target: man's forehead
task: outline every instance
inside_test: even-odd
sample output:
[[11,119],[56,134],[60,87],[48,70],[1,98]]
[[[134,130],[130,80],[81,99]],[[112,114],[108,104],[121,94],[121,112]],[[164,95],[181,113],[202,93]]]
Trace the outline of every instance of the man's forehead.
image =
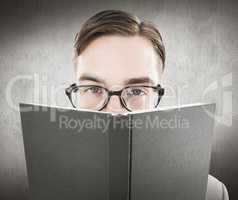
[[76,81],[82,83],[90,82],[94,82],[109,87],[114,85],[127,86],[125,85],[139,84],[154,85],[159,83],[160,81],[159,74],[158,76],[158,71],[148,71],[142,70],[144,71],[138,70],[132,70],[128,69],[128,71],[120,71],[120,69],[116,69],[112,67],[112,69],[105,70],[105,69],[98,70],[98,68],[89,68],[85,67],[84,69],[78,69],[76,75]]
[[[151,82],[158,82],[158,76],[160,76],[162,67],[162,63],[158,57],[150,43],[144,39],[138,38],[130,38],[130,39],[123,37],[106,37],[98,39],[88,46],[82,54],[76,58],[76,77],[77,79],[81,77],[86,74],[92,76],[102,79],[106,81],[110,84],[123,84],[130,79],[134,79],[134,80],[140,78],[146,78]],[[131,80],[131,84],[133,84],[133,80]]]
[[89,44],[85,49],[76,59],[77,64],[84,65],[101,65],[105,66],[122,65],[150,65],[154,64],[161,65],[162,61],[156,52],[152,45],[150,41],[140,36],[129,36],[131,37],[111,35],[113,36],[103,36],[96,39]]

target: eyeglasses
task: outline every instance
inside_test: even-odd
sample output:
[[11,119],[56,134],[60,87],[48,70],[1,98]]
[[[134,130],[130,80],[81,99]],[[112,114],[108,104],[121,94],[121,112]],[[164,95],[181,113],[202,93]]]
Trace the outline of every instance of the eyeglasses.
[[128,111],[136,111],[152,109],[157,107],[161,99],[164,94],[164,89],[159,84],[156,86],[148,86],[144,85],[134,86],[127,86],[120,90],[114,91],[108,90],[108,89],[98,85],[77,85],[74,83],[64,90],[74,108],[79,108],[97,110],[99,111],[104,109],[107,105],[110,99],[110,97],[114,95],[119,96],[120,102],[123,108],[124,108]]

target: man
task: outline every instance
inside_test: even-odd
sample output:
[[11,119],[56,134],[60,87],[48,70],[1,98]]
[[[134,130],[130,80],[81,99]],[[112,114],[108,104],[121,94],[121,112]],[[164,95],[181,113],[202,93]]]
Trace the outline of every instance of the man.
[[[158,106],[160,99],[163,94],[163,89],[160,84],[165,64],[165,48],[159,31],[152,23],[146,22],[141,22],[137,17],[125,12],[116,10],[107,10],[98,13],[86,21],[81,30],[76,36],[75,41],[75,56],[74,60],[75,64],[76,79],[76,83],[71,85],[66,91],[73,106],[77,108],[84,108],[103,111],[120,113],[132,111],[153,109]],[[229,200],[228,195],[225,185],[209,174],[208,180],[207,195],[207,200]]]

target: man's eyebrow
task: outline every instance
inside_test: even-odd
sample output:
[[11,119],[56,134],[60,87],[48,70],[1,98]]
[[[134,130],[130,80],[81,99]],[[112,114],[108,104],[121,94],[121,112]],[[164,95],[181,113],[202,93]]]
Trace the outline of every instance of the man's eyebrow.
[[83,81],[86,80],[96,82],[105,84],[105,81],[102,79],[96,76],[87,74],[82,74],[84,75],[80,76],[79,81]]
[[[136,84],[145,83],[155,84],[153,80],[151,78],[147,77],[139,77],[135,78],[131,78],[124,81],[124,85]],[[104,79],[102,79],[94,75],[86,74],[82,74],[84,75],[80,76],[79,81],[83,81],[86,80],[95,82],[99,83],[106,84]]]
[[139,77],[137,78],[133,78],[129,79],[124,82],[125,85],[134,84],[144,83],[148,83],[155,84],[153,80],[148,77]]

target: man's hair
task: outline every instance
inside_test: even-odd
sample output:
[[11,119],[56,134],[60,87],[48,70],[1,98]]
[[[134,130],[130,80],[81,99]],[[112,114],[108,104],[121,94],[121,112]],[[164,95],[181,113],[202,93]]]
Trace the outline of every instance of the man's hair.
[[102,36],[109,35],[133,36],[139,35],[149,40],[152,44],[157,53],[161,59],[163,64],[162,68],[164,69],[165,63],[165,49],[161,35],[159,31],[156,27],[152,22],[144,21],[140,21],[138,17],[129,13],[123,11],[117,10],[104,10],[94,15],[85,22],[82,27],[80,31],[76,34],[74,48],[75,46],[75,57],[79,56],[89,44],[89,43],[98,38]]

